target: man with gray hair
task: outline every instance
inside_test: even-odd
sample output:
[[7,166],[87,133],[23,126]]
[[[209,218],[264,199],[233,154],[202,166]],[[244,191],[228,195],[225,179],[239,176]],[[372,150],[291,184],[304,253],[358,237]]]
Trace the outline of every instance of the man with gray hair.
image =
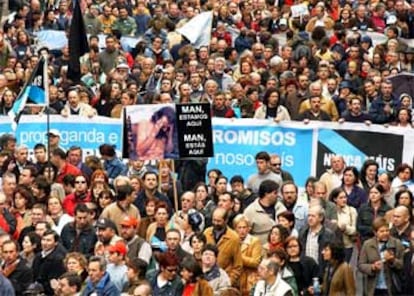
[[268,259],[263,259],[258,268],[258,272],[260,279],[255,286],[253,296],[266,295],[274,295],[287,296],[294,295],[292,289],[287,282],[284,281],[280,272],[279,273],[280,268],[277,263]]
[[329,229],[324,226],[325,212],[321,205],[314,205],[309,208],[308,213],[308,223],[300,230],[299,235],[299,239],[303,247],[302,251],[303,255],[311,257],[322,267],[323,263],[322,257],[322,250],[326,243],[334,241],[335,237],[334,233]]
[[89,259],[88,270],[88,274],[89,276],[86,282],[86,286],[81,295],[86,296],[94,294],[95,295],[100,295],[115,296],[119,295],[119,292],[115,285],[112,282],[109,275],[106,270],[107,265],[104,257],[98,256],[93,256]]
[[226,62],[225,58],[221,57],[217,57],[214,62],[214,71],[212,74],[212,79],[217,82],[219,89],[225,91],[230,90],[231,86],[235,83],[232,77],[224,72],[226,66]]

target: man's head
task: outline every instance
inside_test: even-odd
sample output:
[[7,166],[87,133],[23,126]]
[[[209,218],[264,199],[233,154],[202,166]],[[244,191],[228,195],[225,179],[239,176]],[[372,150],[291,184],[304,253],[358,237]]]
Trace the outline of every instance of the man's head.
[[275,279],[279,271],[279,265],[275,262],[270,259],[263,259],[258,268],[258,273],[260,278],[266,281],[271,281],[269,280]]
[[410,220],[410,215],[408,207],[401,205],[402,206],[397,206],[394,210],[393,215],[392,222],[395,227],[400,229],[409,224]]
[[24,167],[20,174],[19,179],[19,184],[22,185],[30,186],[32,185],[37,174],[37,170],[35,166],[31,165],[28,165]]
[[216,231],[221,231],[225,229],[226,227],[227,222],[228,218],[228,213],[225,209],[221,208],[218,207],[213,211],[212,220],[213,229]]
[[59,168],[66,162],[66,154],[61,148],[57,148],[52,151],[52,155],[51,160],[52,164]]
[[391,174],[389,173],[384,172],[384,173],[379,174],[378,178],[378,182],[383,188],[385,192],[389,192],[391,188],[392,181],[393,179]]
[[217,260],[218,252],[219,252],[217,247],[215,245],[209,244],[207,244],[203,247],[201,260],[203,269],[205,269],[209,270],[216,264]]
[[79,196],[87,192],[88,188],[88,183],[86,177],[82,175],[78,176],[76,176],[75,179],[74,183],[75,189],[75,194]]
[[156,190],[156,189],[158,185],[158,181],[157,174],[154,172],[146,172],[143,177],[143,185],[145,190],[151,191]]
[[310,110],[315,113],[319,113],[321,109],[321,97],[319,96],[311,96],[309,99],[310,106]]
[[257,169],[259,174],[262,174],[268,171],[269,167],[270,157],[268,153],[263,151],[258,153],[257,153],[255,157]]
[[327,200],[327,188],[325,183],[321,182],[315,182],[313,185],[313,198],[319,199],[322,200]]
[[186,191],[188,192],[184,192],[181,197],[181,207],[183,212],[186,213],[191,209],[195,207],[195,194],[191,191]]
[[224,192],[218,196],[218,207],[221,208],[222,208],[228,212],[232,211],[234,204],[235,196],[230,192]]
[[56,247],[58,243],[59,239],[59,235],[53,230],[46,230],[41,240],[42,251],[44,252],[48,252],[54,250]]
[[59,281],[58,295],[65,296],[73,296],[77,294],[81,289],[82,285],[82,281],[79,275],[73,272],[67,272],[60,276]]
[[46,147],[44,144],[40,143],[39,143],[34,146],[34,155],[37,163],[45,163],[47,160]]
[[318,226],[322,225],[323,221],[324,221],[325,213],[324,209],[319,205],[314,205],[310,207],[308,213],[308,225],[312,228],[318,227]]
[[264,198],[268,200],[273,204],[275,204],[277,200],[277,195],[279,188],[279,184],[274,181],[270,180],[266,180],[262,181],[259,187],[258,194],[260,199],[264,199]]
[[136,234],[136,231],[139,223],[138,219],[137,219],[133,217],[127,216],[121,221],[120,226],[121,224],[121,236],[124,240],[128,241],[132,239]]
[[118,265],[123,262],[128,250],[126,245],[123,241],[119,241],[114,244],[115,245],[110,245],[107,249],[109,253],[108,261],[113,264]]
[[1,246],[2,250],[1,253],[2,257],[6,264],[6,265],[14,263],[18,258],[19,256],[19,252],[18,245],[15,241],[11,240],[5,240]]
[[179,246],[181,241],[181,233],[176,229],[169,229],[166,234],[166,242],[168,250],[172,252],[175,252]]
[[47,211],[45,204],[37,203],[33,205],[31,219],[32,217],[32,225],[36,225],[39,221],[41,221],[45,220]]
[[292,182],[291,181],[287,181],[282,185],[281,190],[283,200],[284,204],[288,206],[289,207],[293,206],[296,203],[298,195],[298,189],[296,185]]
[[81,230],[82,229],[86,229],[89,225],[90,227],[89,216],[90,211],[89,208],[84,203],[78,203],[75,208],[75,225],[77,229]]
[[335,155],[331,157],[331,167],[334,172],[338,174],[341,174],[343,171],[345,167],[345,162],[343,157],[339,155]]
[[236,175],[231,178],[230,182],[232,190],[233,193],[238,194],[242,193],[245,190],[244,185],[244,180],[242,176],[240,175]]
[[47,135],[49,143],[49,145],[53,148],[57,148],[59,145],[60,140],[61,136],[60,132],[56,129],[51,129]]
[[2,179],[2,187],[3,193],[7,196],[12,196],[14,191],[15,190],[17,185],[16,182],[16,176],[11,172],[7,172],[3,174]]
[[106,271],[106,261],[104,257],[98,256],[92,256],[89,260],[88,268],[88,272],[89,278],[92,283],[96,285],[102,278],[104,275]]
[[75,166],[79,165],[81,163],[82,159],[82,149],[78,146],[73,146],[69,149],[68,153],[68,157],[67,158],[69,163]]
[[274,173],[281,174],[282,161],[280,156],[275,154],[272,154],[270,158],[270,168]]
[[108,244],[111,240],[116,234],[117,230],[116,224],[111,220],[106,218],[102,218],[97,221],[96,225],[97,229],[97,234],[99,241],[103,242],[104,244]]
[[21,164],[25,164],[27,162],[28,158],[28,147],[25,145],[20,145],[22,146],[17,147],[15,151],[15,158],[17,162]]

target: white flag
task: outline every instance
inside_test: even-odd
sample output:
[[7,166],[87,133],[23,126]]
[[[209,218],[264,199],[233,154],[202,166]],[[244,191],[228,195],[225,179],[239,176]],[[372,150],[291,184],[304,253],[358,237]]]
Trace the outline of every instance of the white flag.
[[193,45],[197,48],[210,44],[212,25],[213,15],[213,11],[203,12],[194,17],[189,21],[182,27],[176,30],[179,33],[187,38],[191,43]]

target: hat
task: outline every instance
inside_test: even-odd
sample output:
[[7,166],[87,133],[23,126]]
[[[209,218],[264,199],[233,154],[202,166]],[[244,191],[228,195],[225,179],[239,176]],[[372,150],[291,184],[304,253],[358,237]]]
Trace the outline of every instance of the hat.
[[115,224],[112,220],[105,218],[100,218],[96,223],[96,227],[101,229],[105,229],[110,228],[114,230],[115,231],[117,231],[117,228]]
[[134,218],[135,217],[125,216],[121,222],[120,225],[130,227],[137,227],[138,223],[138,219]]
[[339,85],[339,90],[346,88],[351,89],[352,89],[351,83],[349,81],[345,80],[343,81],[341,81]]
[[364,36],[362,36],[361,41],[361,43],[370,43],[368,44],[372,45],[372,38],[370,36],[366,35]]
[[285,18],[281,18],[279,21],[279,26],[287,26],[288,24],[287,19]]
[[108,248],[108,251],[111,252],[115,252],[125,256],[127,253],[127,247],[125,243],[121,241],[117,241],[114,245],[110,245]]
[[44,288],[43,287],[40,283],[36,282],[35,282],[31,284],[30,284],[24,292],[23,295],[39,295],[43,293],[44,292]]
[[386,19],[386,25],[392,25],[396,23],[397,21],[397,17],[394,15],[389,15]]
[[116,69],[129,69],[129,66],[125,63],[119,63],[121,64],[117,65]]
[[60,137],[61,137],[61,136],[60,132],[56,129],[52,129],[50,130],[49,131],[47,135],[49,136]]

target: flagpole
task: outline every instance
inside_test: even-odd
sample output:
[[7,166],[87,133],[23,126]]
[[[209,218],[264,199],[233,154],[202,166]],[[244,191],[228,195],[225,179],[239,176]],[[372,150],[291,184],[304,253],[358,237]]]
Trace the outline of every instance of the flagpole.
[[49,134],[50,130],[50,112],[49,91],[49,86],[48,65],[48,54],[47,52],[43,54],[44,63],[43,66],[44,66],[43,70],[44,74],[44,82],[43,80],[45,99],[45,103],[46,107],[45,108],[47,121],[46,122],[46,128],[47,148],[47,153],[48,164],[50,164],[50,157],[51,153],[50,148]]

